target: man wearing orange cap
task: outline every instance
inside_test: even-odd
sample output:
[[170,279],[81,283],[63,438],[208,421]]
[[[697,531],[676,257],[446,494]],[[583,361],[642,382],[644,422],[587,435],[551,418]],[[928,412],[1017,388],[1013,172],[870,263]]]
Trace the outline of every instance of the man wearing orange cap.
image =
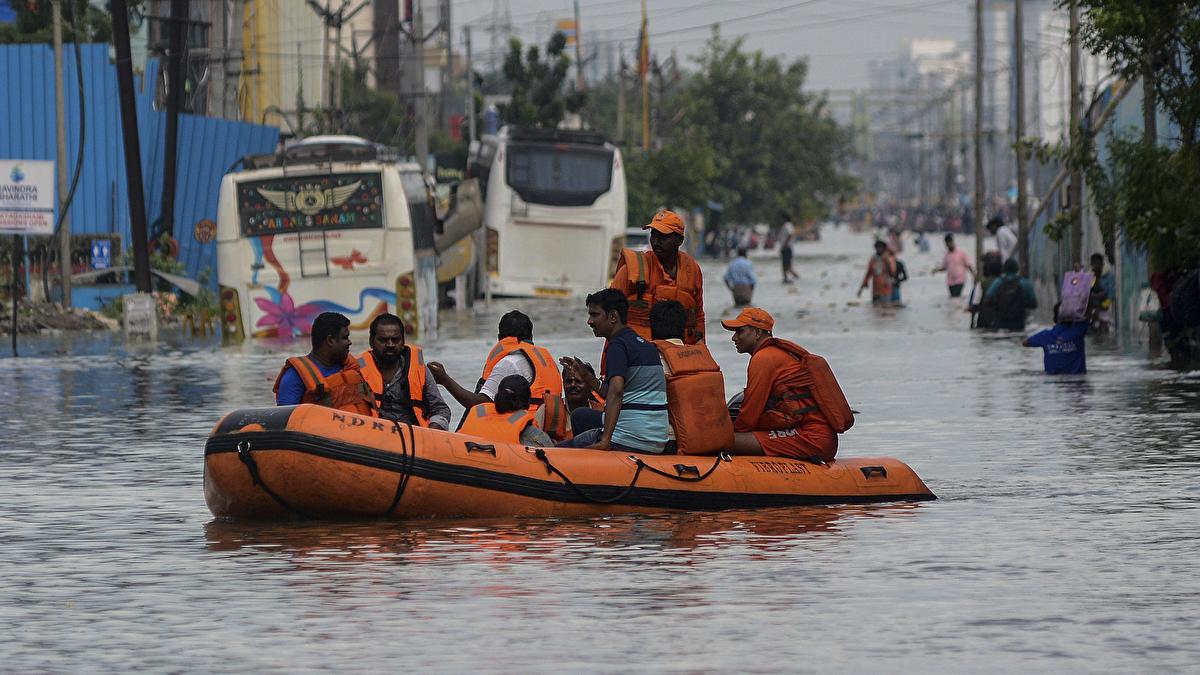
[[684,343],[695,344],[703,341],[705,320],[703,306],[701,269],[695,259],[679,249],[684,239],[684,225],[680,216],[668,209],[657,213],[649,224],[642,228],[651,230],[650,251],[640,252],[624,249],[616,273],[610,286],[626,295],[629,303],[628,324],[644,340],[651,340],[650,321],[650,309],[657,302],[671,300],[681,302],[689,316],[685,330]]
[[824,359],[791,342],[771,336],[775,319],[763,309],[752,307],[744,309],[735,319],[722,322],[723,327],[733,332],[732,340],[738,352],[751,354],[743,402],[734,424],[735,438],[732,454],[781,456],[824,463],[833,459],[838,448],[838,435],[853,425],[853,415],[841,389]]

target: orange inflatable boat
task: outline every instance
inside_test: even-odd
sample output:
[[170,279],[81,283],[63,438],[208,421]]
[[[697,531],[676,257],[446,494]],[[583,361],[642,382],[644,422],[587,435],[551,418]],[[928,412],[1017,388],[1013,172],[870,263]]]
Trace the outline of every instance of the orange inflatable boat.
[[561,448],[533,448],[401,424],[308,404],[295,406],[238,410],[218,422],[206,444],[204,485],[207,504],[216,517],[246,519],[383,517],[396,519],[453,517],[548,516],[825,504],[931,500],[937,498],[907,465],[893,458],[840,458],[826,465],[772,457],[653,455]]

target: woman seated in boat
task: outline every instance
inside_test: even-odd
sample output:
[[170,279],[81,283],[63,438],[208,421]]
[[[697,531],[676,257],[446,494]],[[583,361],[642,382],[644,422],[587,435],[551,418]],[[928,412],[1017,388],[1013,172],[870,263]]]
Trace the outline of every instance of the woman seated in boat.
[[554,443],[535,423],[535,416],[528,411],[531,395],[530,382],[520,375],[510,375],[503,378],[498,385],[494,401],[476,405],[468,411],[459,433],[475,436],[493,441],[537,447],[552,447]]

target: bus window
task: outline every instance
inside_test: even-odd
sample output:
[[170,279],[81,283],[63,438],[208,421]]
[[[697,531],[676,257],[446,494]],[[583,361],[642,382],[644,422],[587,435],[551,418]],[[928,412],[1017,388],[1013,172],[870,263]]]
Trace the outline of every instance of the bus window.
[[525,202],[554,206],[590,206],[611,188],[614,152],[610,149],[547,144],[533,145],[512,144],[508,147],[507,183]]

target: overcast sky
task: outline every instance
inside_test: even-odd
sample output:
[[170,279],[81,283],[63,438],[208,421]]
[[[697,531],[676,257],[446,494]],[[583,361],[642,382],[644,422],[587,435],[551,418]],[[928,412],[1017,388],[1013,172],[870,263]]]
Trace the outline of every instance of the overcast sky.
[[[747,36],[747,46],[774,55],[809,58],[811,86],[818,89],[863,88],[867,83],[867,64],[872,60],[898,55],[906,40],[914,38],[949,38],[964,43],[971,42],[971,11],[974,3],[966,0],[717,0],[647,0],[652,50],[662,59],[674,48],[682,60],[697,54],[710,34],[710,24],[720,23],[723,37]],[[461,27],[467,22],[473,27],[473,49],[478,60],[485,61],[491,44],[488,29],[492,22],[493,6],[507,4],[516,35],[525,40],[547,38],[557,20],[572,17],[572,0],[451,0],[456,39],[461,39]],[[584,40],[623,40],[627,58],[633,58],[640,20],[640,0],[579,0]]]

